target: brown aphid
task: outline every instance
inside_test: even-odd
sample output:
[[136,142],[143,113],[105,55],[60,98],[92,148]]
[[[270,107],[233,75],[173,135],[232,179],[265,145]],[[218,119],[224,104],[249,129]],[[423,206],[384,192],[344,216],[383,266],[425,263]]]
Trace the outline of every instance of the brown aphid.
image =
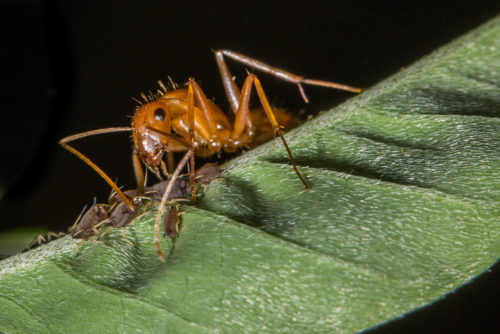
[[171,240],[178,236],[180,223],[179,214],[177,209],[174,204],[173,206],[167,205],[165,212],[163,223],[164,227],[164,236],[168,236]]
[[94,204],[80,217],[74,225],[71,230],[71,234],[74,239],[85,239],[90,237],[96,234],[99,224],[105,220],[109,218],[108,210],[110,206],[107,204]]
[[[190,179],[192,200],[195,200],[195,174],[194,161],[195,157],[209,157],[221,151],[232,152],[253,145],[259,132],[272,133],[272,137],[279,136],[286,150],[293,169],[305,188],[310,188],[297,167],[291,151],[283,135],[278,112],[271,107],[260,81],[254,73],[248,73],[240,90],[226,64],[227,58],[254,69],[274,76],[282,80],[296,84],[306,104],[308,100],[303,89],[303,85],[313,85],[359,93],[361,89],[332,82],[308,79],[269,65],[241,54],[227,50],[214,51],[220,75],[231,109],[233,117],[229,117],[211,100],[206,97],[204,92],[194,79],[189,79],[186,88],[178,88],[174,83],[170,91],[160,82],[160,89],[155,93],[143,94],[132,120],[132,127],[117,127],[90,131],[63,138],[59,142],[63,147],[80,158],[93,169],[109,184],[130,210],[135,211],[136,207],[104,171],[79,151],[68,144],[72,141],[93,135],[114,132],[131,131],[133,140],[133,164],[139,192],[143,192],[145,176],[141,163],[160,179],[169,178],[169,174],[175,167],[174,152],[190,152]],[[256,126],[254,118],[261,124],[258,112],[250,109],[249,104],[253,87],[256,91],[263,111],[270,124],[270,132],[267,125]],[[167,163],[163,160],[165,155]]]
[[195,175],[195,179],[196,183],[203,185],[205,185],[209,184],[214,180],[220,177],[221,173],[221,170],[217,164],[211,163],[207,163],[196,171]]
[[[168,200],[176,199],[185,198],[188,192],[188,181],[184,178],[177,178],[173,188],[167,199]],[[164,181],[145,188],[144,195],[150,198],[155,201],[160,201],[170,181]]]
[[123,202],[119,202],[111,213],[109,217],[109,225],[115,227],[119,228],[120,227],[124,227],[131,223],[138,213],[137,210],[133,211]]

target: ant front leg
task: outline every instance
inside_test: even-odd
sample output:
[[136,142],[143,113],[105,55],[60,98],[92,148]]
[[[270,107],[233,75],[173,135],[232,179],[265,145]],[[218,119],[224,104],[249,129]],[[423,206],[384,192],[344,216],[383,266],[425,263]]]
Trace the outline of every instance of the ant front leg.
[[234,81],[225,61],[224,56],[232,60],[250,67],[265,73],[270,74],[282,80],[296,84],[302,97],[307,104],[309,102],[302,86],[304,84],[319,86],[353,92],[356,93],[360,93],[361,89],[333,82],[311,79],[306,79],[306,78],[269,65],[255,59],[246,56],[239,53],[228,50],[218,50],[214,51],[224,88],[229,101],[234,112],[238,109],[238,103],[240,94],[237,86]]
[[129,208],[133,211],[135,210],[135,206],[133,204],[130,200],[111,179],[105,172],[87,157],[79,151],[73,147],[68,144],[73,141],[90,136],[99,134],[119,132],[130,131],[133,129],[127,127],[116,127],[114,128],[109,128],[89,131],[66,137],[60,140],[59,143],[61,146],[79,158],[101,176],[112,188]]
[[136,179],[137,185],[137,187],[139,194],[143,194],[145,186],[146,180],[143,168],[142,167],[140,159],[136,152],[132,152],[132,158],[134,173]]
[[[278,134],[282,141],[285,147],[294,170],[307,191],[310,188],[298,170],[295,160],[289,147],[281,131],[280,126],[277,120],[265,94],[259,79],[253,74],[249,73],[244,83],[239,100],[239,106],[236,114],[233,132],[233,139],[237,140],[243,136],[242,140],[247,140],[244,135],[245,123],[249,121],[251,122],[249,107],[249,100],[251,92],[252,84],[255,85],[260,102],[276,134]],[[250,133],[253,129],[249,129]]]
[[161,217],[163,216],[169,196],[170,195],[178,177],[181,171],[187,163],[188,159],[193,158],[193,151],[189,149],[178,165],[172,176],[166,189],[162,196],[155,222],[154,231],[154,241],[156,250],[159,257],[162,262],[166,262],[161,251],[159,240],[159,230]]

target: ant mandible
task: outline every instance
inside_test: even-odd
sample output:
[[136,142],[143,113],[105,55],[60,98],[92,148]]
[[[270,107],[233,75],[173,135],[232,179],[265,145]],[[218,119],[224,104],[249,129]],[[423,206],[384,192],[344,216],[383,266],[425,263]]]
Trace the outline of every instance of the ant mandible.
[[[227,50],[214,51],[222,82],[234,116],[232,125],[228,116],[207,97],[194,79],[190,78],[186,88],[178,88],[172,84],[173,89],[169,90],[161,83],[157,94],[142,95],[144,103],[140,102],[133,117],[131,127],[114,127],[85,132],[63,138],[59,142],[63,147],[80,158],[104,179],[131,210],[135,210],[135,205],[120,189],[105,172],[83,154],[68,144],[75,140],[98,134],[128,131],[132,131],[134,149],[132,156],[134,171],[139,190],[143,190],[145,186],[145,177],[141,162],[160,179],[170,177],[167,169],[172,170],[174,164],[173,155],[177,152],[188,152],[190,161],[191,196],[195,201],[194,174],[194,157],[209,157],[220,151],[234,152],[252,142],[258,129],[255,128],[249,104],[252,88],[255,87],[262,107],[276,135],[280,137],[285,147],[294,170],[305,188],[310,188],[298,170],[295,161],[281,130],[280,126],[264,92],[261,82],[255,74],[248,73],[241,90],[237,86],[226,64],[225,57],[265,73],[270,74],[282,80],[296,84],[304,101],[308,104],[308,99],[303,89],[302,84],[313,85],[359,93],[361,89],[332,82],[309,79],[288,72],[235,52]],[[167,167],[162,158],[167,152]]]

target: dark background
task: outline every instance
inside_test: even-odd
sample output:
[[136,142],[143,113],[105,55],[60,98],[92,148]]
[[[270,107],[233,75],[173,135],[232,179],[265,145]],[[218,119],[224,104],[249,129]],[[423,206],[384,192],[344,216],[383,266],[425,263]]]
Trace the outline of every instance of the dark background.
[[[10,188],[0,203],[0,230],[23,226],[43,226],[55,231],[66,230],[74,221],[85,204],[90,204],[95,196],[104,203],[110,188],[86,165],[57,144],[57,140],[65,136],[89,130],[117,126],[128,126],[135,107],[132,97],[138,97],[140,92],[157,89],[156,80],[170,77],[182,84],[192,75],[223,109],[227,107],[211,49],[223,48],[234,50],[307,77],[341,82],[367,88],[500,13],[500,1],[417,1],[410,3],[395,1],[199,1],[39,1],[15,0],[1,2],[2,66],[3,93],[0,123],[0,184]],[[376,332],[491,332],[498,323],[498,264],[492,272],[431,307],[379,328]],[[123,186],[130,188],[135,185],[130,159],[131,142],[127,134],[108,134],[76,142],[75,146],[90,157]],[[261,75],[263,84],[272,101],[297,112],[302,109],[311,114],[345,100],[352,94],[306,87],[311,102],[308,106],[302,102],[295,86]],[[245,68],[231,63],[231,68],[239,79],[244,78]]]

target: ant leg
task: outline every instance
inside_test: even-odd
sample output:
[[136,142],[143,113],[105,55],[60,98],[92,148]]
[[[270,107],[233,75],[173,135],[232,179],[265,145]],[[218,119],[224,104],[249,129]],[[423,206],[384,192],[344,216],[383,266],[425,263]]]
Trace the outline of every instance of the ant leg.
[[164,161],[162,160],[160,160],[160,164],[162,173],[165,177],[167,180],[169,175],[167,168],[167,167]]
[[308,185],[301,175],[297,168],[295,161],[286,141],[280,129],[280,127],[275,117],[264,91],[259,79],[255,75],[251,75],[253,78],[253,82],[257,91],[260,101],[268,118],[275,129],[275,131],[280,137],[286,149],[288,154],[294,170],[307,191],[309,189]]
[[117,132],[131,131],[132,129],[128,127],[117,127],[115,128],[109,128],[90,131],[85,132],[78,134],[66,137],[60,140],[59,143],[64,148],[81,159],[82,160],[102,177],[113,189],[120,197],[127,206],[133,211],[135,211],[135,207],[130,200],[111,179],[106,173],[88,158],[80,152],[71,146],[66,143],[68,143],[75,140],[94,135],[99,134]]
[[142,194],[144,190],[145,186],[145,177],[141,162],[137,154],[135,152],[132,154],[132,158],[134,173],[136,180],[139,194]]
[[[271,124],[275,131],[280,137],[287,151],[294,170],[306,189],[309,189],[307,182],[303,178],[297,168],[295,161],[286,141],[280,129],[280,127],[265,94],[261,84],[257,77],[253,74],[249,73],[243,85],[241,94],[239,100],[239,107],[235,119],[233,133],[233,139],[238,140],[238,139],[243,141],[247,138],[241,137],[245,128],[245,122],[251,121],[250,114],[248,109],[249,99],[251,94],[252,82],[255,86],[262,106]],[[250,128],[250,132],[254,129]]]
[[224,59],[224,50],[218,50],[214,51],[216,60],[221,78],[222,83],[232,110],[236,114],[239,106],[240,92],[238,87],[233,79],[233,77]]
[[160,222],[161,218],[165,211],[166,203],[176,181],[181,171],[187,163],[188,159],[190,159],[193,155],[193,150],[188,150],[178,165],[172,176],[164,193],[161,201],[159,207],[158,213],[156,217],[154,229],[154,240],[157,253],[161,261],[166,262],[162,254],[159,242],[159,232]]
[[253,80],[252,75],[248,75],[242,87],[241,95],[240,93],[239,97],[238,106],[235,117],[233,131],[233,139],[244,141],[241,137],[244,131],[246,126],[248,129],[249,136],[252,137],[254,131],[253,122],[249,110],[249,100],[250,98]]
[[[290,149],[281,131],[279,123],[278,123],[270,105],[264,91],[259,79],[255,75],[250,73],[247,77],[246,81],[252,81],[255,87],[262,106],[272,126],[281,139],[285,147],[294,170],[307,191],[310,188],[298,170],[297,166]],[[250,95],[250,89],[248,89],[248,94],[243,93],[242,95]]]
[[151,172],[161,181],[165,180],[163,178],[163,177],[160,172],[159,168],[157,166],[153,168],[149,167],[148,167]]
[[175,160],[174,153],[170,151],[168,151],[167,154],[167,169],[169,173],[173,173],[174,169],[175,169]]
[[194,167],[195,169],[194,160],[194,89],[193,91],[194,79],[189,80],[187,97],[188,101],[188,117],[189,137],[189,141],[191,154],[190,161],[190,180],[191,186],[192,200],[195,201],[196,199],[195,188],[194,184],[195,172]]
[[199,86],[194,79],[190,79],[190,83],[193,89],[196,105],[202,112],[206,122],[207,126],[211,133],[217,133],[217,124],[216,120],[214,116],[213,108],[210,106],[210,102],[206,96],[203,91]]
[[265,73],[270,74],[282,80],[296,84],[304,101],[308,104],[308,99],[303,89],[302,84],[305,84],[319,86],[353,92],[356,93],[360,93],[361,89],[338,83],[320,80],[308,79],[269,65],[257,60],[233,51],[225,50],[218,50],[214,51],[226,94],[234,111],[237,110],[239,93],[225,62],[224,56],[229,58],[235,61],[256,69]]

